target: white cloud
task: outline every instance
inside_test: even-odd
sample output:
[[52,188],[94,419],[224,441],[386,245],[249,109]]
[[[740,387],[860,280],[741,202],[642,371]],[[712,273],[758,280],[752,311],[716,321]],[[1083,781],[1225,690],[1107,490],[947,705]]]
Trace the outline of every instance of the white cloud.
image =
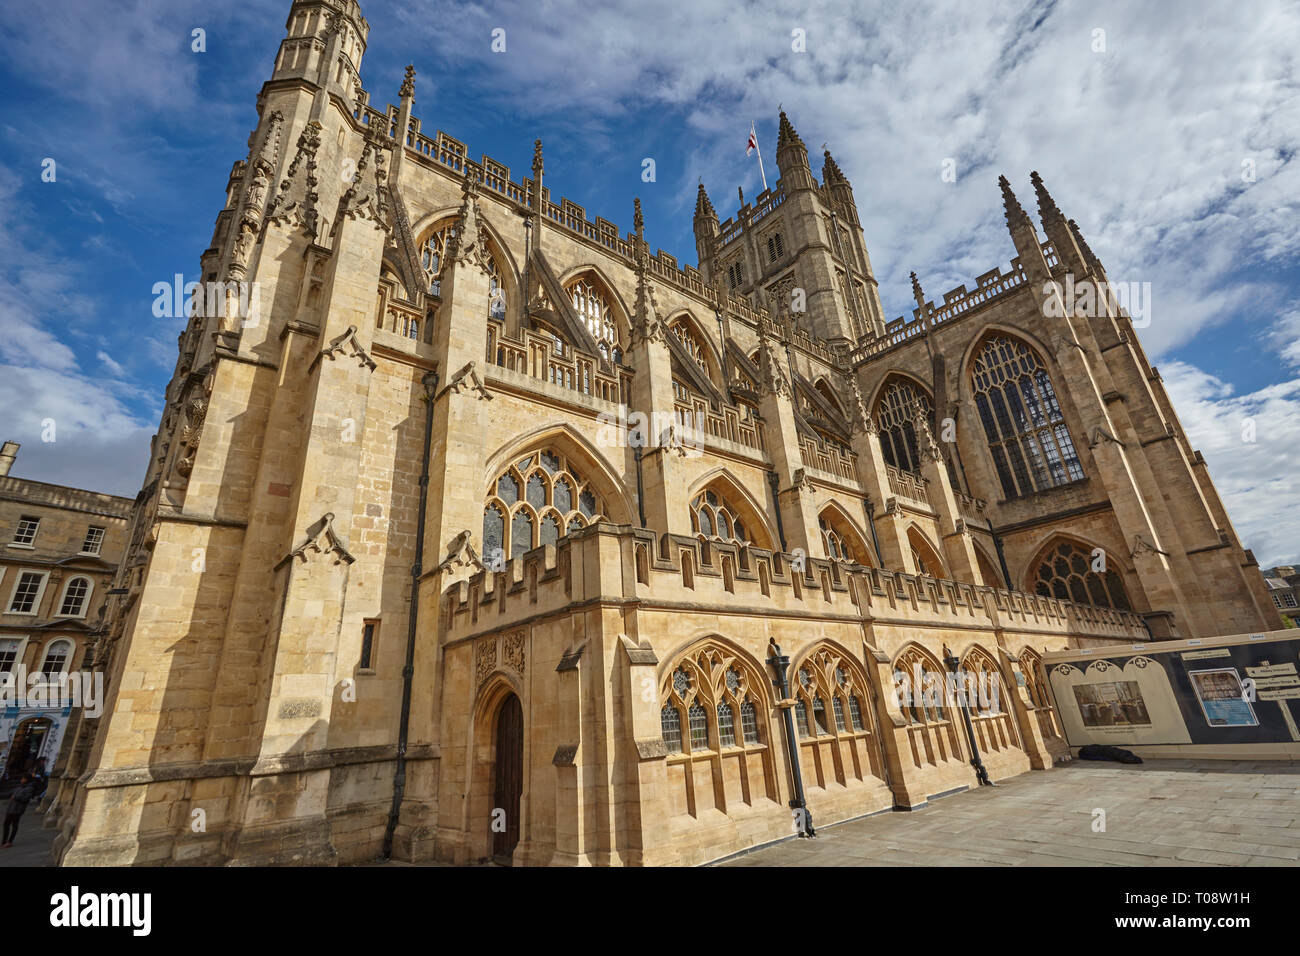
[[141,483],[154,424],[133,412],[127,402],[142,400],[141,386],[127,380],[123,368],[101,349],[95,358],[114,376],[110,380],[83,371],[68,340],[69,331],[63,317],[88,311],[89,302],[74,286],[77,266],[61,257],[32,224],[41,222],[32,209],[17,198],[16,179],[11,171],[0,166],[0,408],[5,410],[3,439],[23,443],[13,474],[78,487],[134,496]]
[[114,377],[121,378],[125,377],[126,373],[122,366],[103,350],[97,352],[97,358]]
[[1300,502],[1300,454],[1300,375],[1291,377],[1249,393],[1238,394],[1230,384],[1187,363],[1172,361],[1159,366],[1165,386],[1193,446],[1202,451],[1217,489],[1244,546],[1253,550],[1262,567],[1300,563],[1300,544],[1296,538],[1296,509]]

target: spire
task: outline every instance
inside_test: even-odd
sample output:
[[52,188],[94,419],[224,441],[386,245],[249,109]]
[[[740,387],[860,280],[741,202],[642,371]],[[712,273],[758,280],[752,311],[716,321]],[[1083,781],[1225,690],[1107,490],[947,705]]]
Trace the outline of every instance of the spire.
[[404,80],[399,91],[399,96],[402,100],[413,99],[415,86],[414,82],[416,73],[413,64],[406,67]]
[[701,219],[712,219],[716,221],[718,218],[716,211],[708,195],[702,182],[699,183],[697,195],[697,201],[695,209],[695,218],[697,221]]
[[998,181],[1003,196],[1005,215],[1008,225],[1014,228],[1023,224],[1028,218],[1013,192],[1005,175],[1000,175]]
[[815,189],[817,185],[810,168],[806,146],[795,131],[784,111],[779,115],[779,129],[777,155],[777,161],[786,195],[802,189]]
[[823,181],[827,185],[843,183],[848,183],[840,168],[828,150],[824,150]]
[[926,310],[924,294],[916,272],[912,271],[910,274],[913,296],[920,309],[922,315],[924,315]]
[[778,149],[790,145],[796,145],[801,148],[806,148],[790,122],[785,111],[780,111],[779,119]]
[[1075,220],[1071,219],[1068,223],[1069,229],[1077,243],[1079,249],[1091,269],[1098,273],[1104,273],[1103,267],[1083,236]]
[[1038,171],[1033,171],[1030,175],[1036,194],[1040,218],[1046,227],[1051,222],[1062,221],[1064,217],[1045,187]]

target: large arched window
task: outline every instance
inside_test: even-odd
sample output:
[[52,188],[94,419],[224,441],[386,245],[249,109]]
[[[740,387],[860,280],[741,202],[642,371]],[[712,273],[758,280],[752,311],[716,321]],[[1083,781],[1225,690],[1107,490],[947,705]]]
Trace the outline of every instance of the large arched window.
[[971,371],[975,402],[1005,496],[1011,498],[1027,495],[1083,478],[1083,472],[1049,376],[1038,356],[1022,342],[1004,335],[992,335],[976,353]]
[[602,356],[620,364],[623,356],[614,312],[608,297],[602,288],[589,277],[583,277],[571,283],[566,290],[570,295],[573,307],[595,341]]
[[676,812],[697,815],[701,809],[727,810],[727,804],[699,806],[703,794],[724,792],[723,782],[744,779],[748,782],[745,796],[733,799],[754,805],[758,798],[775,799],[775,780],[767,736],[769,719],[762,671],[752,661],[716,641],[709,640],[690,649],[665,672],[661,686],[661,731],[668,753],[669,797]]
[[688,354],[692,359],[704,372],[706,376],[711,377],[711,371],[707,357],[708,349],[700,339],[690,322],[682,317],[671,324],[670,329],[680,341]]
[[[883,758],[872,735],[874,731],[867,678],[858,663],[832,646],[822,645],[811,652],[793,671],[792,691],[796,725],[805,755],[803,763],[813,785],[824,787],[833,781],[843,786],[852,779],[864,780],[871,776],[883,777]],[[813,751],[819,748],[823,756],[821,760]]]
[[1061,541],[1047,551],[1040,561],[1032,577],[1032,587],[1039,595],[1128,611],[1131,607],[1121,577],[1113,567],[1107,567],[1104,554],[1097,556],[1071,541]]
[[827,555],[836,560],[848,561],[867,566],[872,565],[866,544],[857,532],[838,510],[832,507],[826,507],[821,513],[818,520],[823,542]]
[[960,669],[960,675],[965,685],[963,689],[964,702],[970,714],[978,745],[983,752],[995,752],[1019,746],[1018,735],[1012,716],[1012,707],[1005,697],[1006,692],[999,668],[991,655],[981,647],[975,645],[964,656]]
[[[441,280],[446,267],[450,241],[456,234],[455,221],[448,221],[427,234],[419,247],[419,262],[424,275],[426,291],[434,297],[442,298]],[[489,254],[487,261],[489,289],[488,296],[488,314],[494,319],[503,319],[506,313],[504,289],[500,264],[495,256]]]
[[876,416],[883,457],[888,465],[912,472],[921,472],[921,462],[914,424],[915,406],[919,401],[927,421],[933,425],[934,415],[933,402],[925,391],[906,379],[896,378],[888,382],[877,403]]
[[908,646],[895,660],[893,676],[901,714],[906,721],[912,761],[918,768],[947,760],[962,758],[954,721],[950,717],[949,707],[950,699],[947,673],[932,655],[916,644]]
[[565,457],[548,449],[521,458],[500,474],[494,482],[485,505],[483,528],[483,551],[489,562],[495,553],[514,558],[537,546],[555,543],[568,533],[600,519],[604,513],[601,499]]

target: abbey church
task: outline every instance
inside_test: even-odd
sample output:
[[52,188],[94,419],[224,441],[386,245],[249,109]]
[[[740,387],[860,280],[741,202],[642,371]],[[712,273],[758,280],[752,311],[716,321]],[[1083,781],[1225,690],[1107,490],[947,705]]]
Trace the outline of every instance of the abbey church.
[[[1279,617],[1125,312],[1104,296],[1092,310],[1063,308],[1061,287],[1108,283],[1106,269],[1039,177],[988,194],[1003,207],[1015,257],[936,297],[914,273],[906,314],[888,319],[868,252],[871,221],[830,152],[813,161],[789,117],[780,114],[776,183],[723,220],[702,184],[695,209],[696,266],[646,245],[639,202],[629,231],[546,189],[543,143],[534,143],[530,169],[515,170],[422,123],[410,68],[394,105],[375,107],[359,75],[370,28],[355,0],[294,0],[244,158],[234,163],[200,279],[226,296],[189,318],[97,652],[109,693],[103,717],[81,721],[55,805],[63,864],[342,864],[375,860],[507,861],[514,865],[691,865],[821,826],[976,785],[972,741],[993,780],[1050,768],[1068,751],[1039,663],[1046,651],[1277,629]],[[956,665],[1000,690],[965,723],[956,701],[900,697],[895,674],[941,674]]]

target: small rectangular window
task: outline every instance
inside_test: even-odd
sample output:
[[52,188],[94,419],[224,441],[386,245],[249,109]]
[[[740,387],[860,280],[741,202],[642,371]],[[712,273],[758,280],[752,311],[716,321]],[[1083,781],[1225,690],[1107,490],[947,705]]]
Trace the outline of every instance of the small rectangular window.
[[1297,608],[1297,600],[1293,592],[1288,592],[1283,597],[1285,607],[1290,608]]
[[32,613],[35,607],[35,603],[45,576],[36,572],[23,572],[13,594],[9,611],[11,613]]
[[359,667],[363,670],[372,670],[378,627],[378,621],[366,621],[363,626],[363,635]]
[[33,544],[39,528],[40,518],[28,516],[20,516],[13,540],[14,544],[29,546]]
[[19,641],[14,640],[0,641],[0,673],[8,673],[12,671],[16,662],[19,645]]
[[105,533],[105,527],[89,526],[81,551],[82,554],[96,555],[100,554]]

